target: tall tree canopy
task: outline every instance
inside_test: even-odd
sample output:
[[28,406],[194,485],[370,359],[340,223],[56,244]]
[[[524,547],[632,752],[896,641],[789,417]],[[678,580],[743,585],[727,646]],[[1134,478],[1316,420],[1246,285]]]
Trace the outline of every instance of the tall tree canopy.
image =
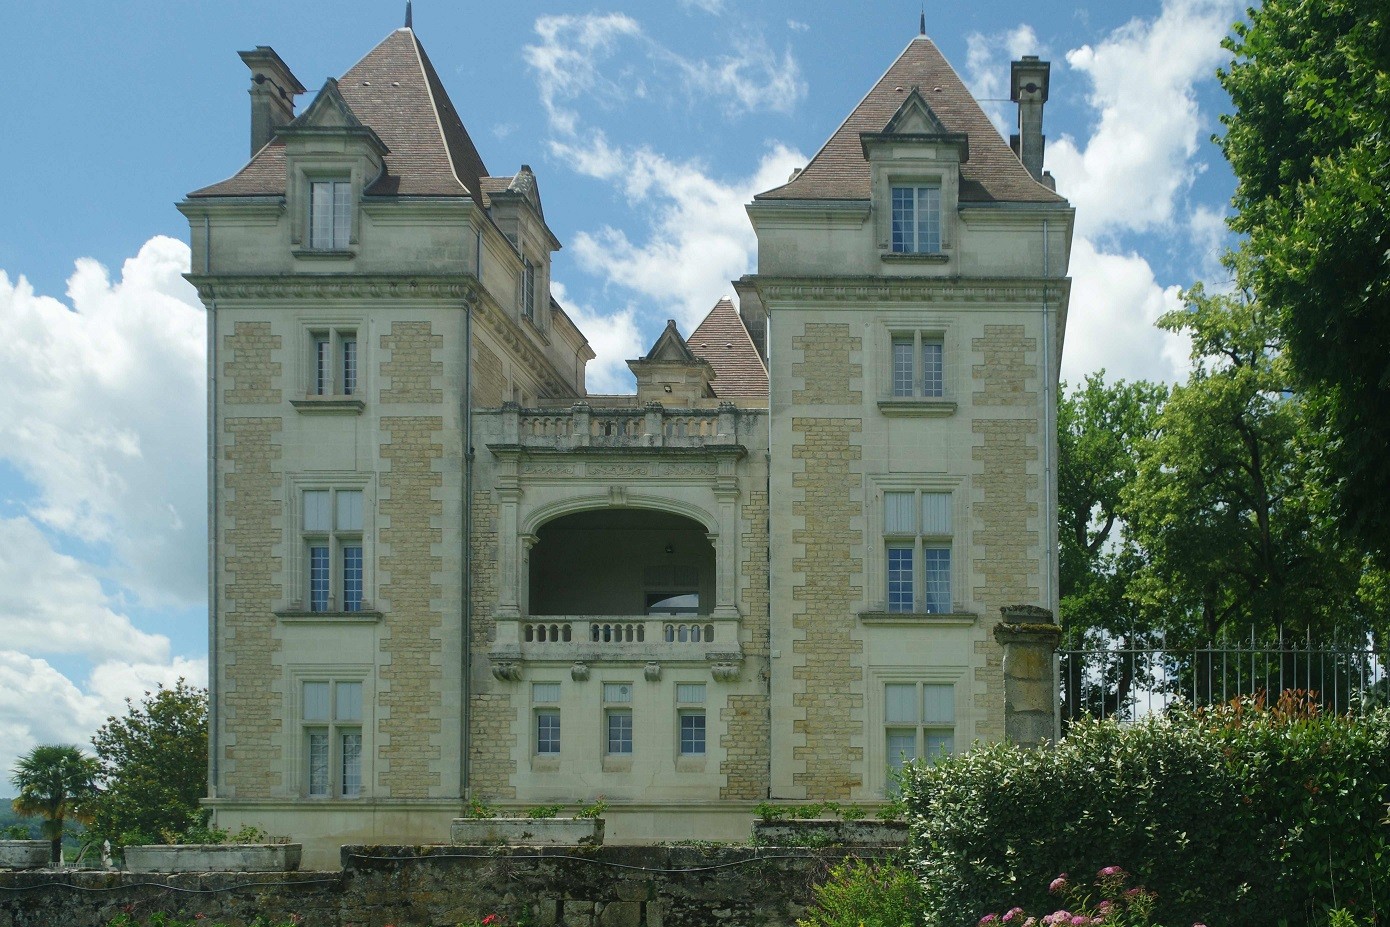
[[1312,409],[1330,428],[1320,472],[1336,495],[1340,520],[1390,565],[1390,455],[1384,451],[1390,423],[1390,19],[1384,0],[1263,0],[1225,43],[1235,60],[1219,75],[1236,111],[1222,118],[1228,131],[1220,142],[1238,178],[1232,229],[1249,235],[1247,250],[1253,257],[1250,280],[1287,341],[1290,367]]
[[51,843],[51,860],[55,865],[61,862],[64,825],[68,818],[81,821],[90,820],[91,803],[97,792],[98,763],[74,745],[39,745],[17,760],[11,779],[19,794],[11,803],[16,814],[43,817],[41,829]]
[[206,691],[179,680],[172,689],[158,688],[137,704],[127,700],[128,711],[124,717],[110,717],[93,738],[106,789],[96,804],[90,830],[116,844],[171,840],[205,821],[199,800],[206,794],[208,751]]

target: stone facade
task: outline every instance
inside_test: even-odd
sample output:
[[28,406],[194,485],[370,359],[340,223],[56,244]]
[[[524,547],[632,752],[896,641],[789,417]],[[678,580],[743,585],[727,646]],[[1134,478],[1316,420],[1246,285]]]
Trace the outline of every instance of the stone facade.
[[[1045,741],[1047,714],[1034,679],[1044,650],[1008,649],[994,630],[1003,607],[1056,605],[1054,392],[1066,305],[1071,209],[1005,145],[928,39],[916,39],[807,168],[747,207],[758,238],[757,272],[735,282],[741,305],[722,299],[688,339],[670,322],[645,357],[629,360],[636,387],[629,396],[588,395],[583,370],[594,351],[550,293],[552,235],[531,168],[490,176],[410,27],[394,32],[301,110],[261,106],[250,165],[179,204],[193,226],[193,280],[209,309],[212,412],[211,807],[219,827],[253,824],[303,841],[307,866],[331,865],[338,844],[440,842],[469,801],[512,813],[533,805],[605,799],[609,842],[746,838],[750,808],[761,799],[885,802],[898,761],[1006,736]],[[681,912],[648,887],[629,897],[567,896],[535,916],[588,927],[673,921]],[[243,54],[256,79],[301,86],[272,50]]]

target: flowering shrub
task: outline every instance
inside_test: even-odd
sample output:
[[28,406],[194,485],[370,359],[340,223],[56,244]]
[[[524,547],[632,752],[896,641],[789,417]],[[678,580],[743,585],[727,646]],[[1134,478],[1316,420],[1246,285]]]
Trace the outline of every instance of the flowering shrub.
[[1093,872],[1118,861],[1156,893],[1153,920],[1178,926],[1209,918],[1225,927],[1265,927],[1285,920],[1291,927],[1322,927],[1333,907],[1342,907],[1363,922],[1384,923],[1390,913],[1390,891],[1386,891],[1390,838],[1385,812],[1390,796],[1390,713],[1380,711],[1356,720],[1308,712],[1286,699],[1270,707],[1252,699],[1202,713],[1179,710],[1133,725],[1079,721],[1053,750],[1030,750],[988,745],[928,766],[911,766],[901,785],[913,834],[909,863],[923,885],[924,918],[929,927],[974,927],[982,911],[1005,911],[1012,905],[1039,912],[1052,900],[1045,888],[1058,871]]
[[899,864],[887,861],[874,863],[848,857],[833,867],[825,880],[813,887],[814,902],[804,918],[797,921],[798,927],[905,927],[919,922],[921,909],[919,888],[911,873]]
[[[1050,913],[1039,916],[1029,915],[1022,906],[1014,906],[1002,914],[988,913],[977,922],[979,927],[1099,927],[1160,927],[1151,920],[1157,895],[1141,886],[1125,887],[1130,875],[1119,866],[1110,865],[1100,870],[1092,883],[1075,882],[1065,872],[1052,880],[1047,890],[1063,905]],[[1206,927],[1198,922],[1192,927]]]

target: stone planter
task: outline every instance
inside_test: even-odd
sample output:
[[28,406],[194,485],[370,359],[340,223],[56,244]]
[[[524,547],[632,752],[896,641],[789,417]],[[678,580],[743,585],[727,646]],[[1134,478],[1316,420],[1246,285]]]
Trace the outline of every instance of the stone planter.
[[908,828],[905,822],[895,821],[863,820],[849,821],[829,819],[785,819],[772,821],[757,820],[753,821],[752,836],[755,843],[766,846],[830,846],[899,847],[907,842]]
[[27,869],[46,868],[51,862],[51,843],[47,840],[0,840],[0,869]]
[[124,848],[125,870],[132,872],[276,872],[297,870],[300,864],[302,844],[201,844],[132,846]]
[[451,843],[458,845],[577,846],[600,846],[603,842],[605,823],[603,818],[567,818],[557,817],[541,819],[521,818],[458,818],[453,820],[451,828]]

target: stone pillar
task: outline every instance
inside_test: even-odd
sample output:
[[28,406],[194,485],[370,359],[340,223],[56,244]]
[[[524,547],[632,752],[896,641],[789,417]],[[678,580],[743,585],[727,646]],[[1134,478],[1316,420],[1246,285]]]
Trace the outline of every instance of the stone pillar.
[[1008,606],[1001,609],[1003,621],[994,628],[994,636],[1003,648],[1003,664],[1005,711],[1005,737],[1008,743],[1030,747],[1050,744],[1056,741],[1058,692],[1054,655],[1062,635],[1050,611],[1036,606]]

